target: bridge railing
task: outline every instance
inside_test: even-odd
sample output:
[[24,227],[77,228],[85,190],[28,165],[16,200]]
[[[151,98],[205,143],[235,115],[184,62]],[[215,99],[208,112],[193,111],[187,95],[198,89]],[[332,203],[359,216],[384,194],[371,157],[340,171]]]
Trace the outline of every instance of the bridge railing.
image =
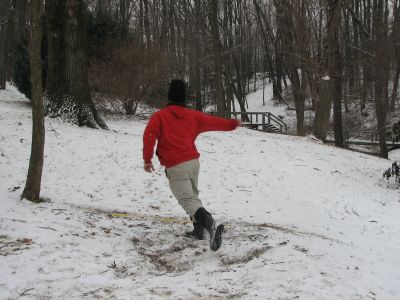
[[281,133],[287,134],[288,129],[287,124],[278,117],[269,112],[231,112],[231,118],[236,118],[240,117],[244,125],[261,126],[263,131],[268,131],[268,125],[271,125],[277,128],[277,130]]
[[[263,131],[269,131],[272,125],[280,133],[287,134],[288,130],[287,124],[280,119],[280,118],[269,112],[231,112],[229,116],[227,115],[228,118],[236,118],[234,119],[240,118],[243,124],[244,125],[249,127],[256,128],[261,127]],[[216,115],[216,112],[209,112],[209,114]]]

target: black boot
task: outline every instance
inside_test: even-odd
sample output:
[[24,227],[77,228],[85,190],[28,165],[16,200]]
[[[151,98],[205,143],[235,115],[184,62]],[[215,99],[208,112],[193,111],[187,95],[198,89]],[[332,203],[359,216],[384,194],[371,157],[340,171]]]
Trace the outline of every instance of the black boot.
[[202,207],[196,211],[196,212],[194,216],[195,220],[199,223],[209,232],[210,238],[210,246],[211,250],[216,251],[219,249],[222,243],[222,235],[224,231],[224,227],[223,225],[219,225],[216,227],[215,223],[211,215],[207,210]]
[[193,222],[193,227],[194,227],[193,231],[189,231],[185,233],[185,236],[191,238],[193,238],[199,240],[203,240],[204,238],[204,230],[205,228],[201,224],[197,222]]

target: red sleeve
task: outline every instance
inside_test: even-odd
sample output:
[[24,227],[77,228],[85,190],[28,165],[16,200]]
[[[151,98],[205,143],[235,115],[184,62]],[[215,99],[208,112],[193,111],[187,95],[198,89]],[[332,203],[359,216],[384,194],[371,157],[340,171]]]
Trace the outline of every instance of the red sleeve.
[[233,130],[239,126],[239,122],[237,120],[233,119],[229,120],[219,117],[213,116],[203,113],[198,113],[197,120],[199,133],[210,131],[229,131]]
[[160,134],[160,125],[161,125],[159,116],[157,114],[153,114],[148,123],[144,131],[143,138],[143,158],[145,163],[150,163],[153,157],[154,151],[154,147],[156,142],[159,138]]

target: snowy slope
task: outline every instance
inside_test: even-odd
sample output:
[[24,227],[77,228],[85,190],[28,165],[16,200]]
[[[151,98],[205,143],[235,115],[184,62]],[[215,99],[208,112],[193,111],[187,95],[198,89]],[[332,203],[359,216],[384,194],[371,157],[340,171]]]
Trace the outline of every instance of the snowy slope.
[[400,202],[400,191],[396,185],[383,179],[382,174],[392,161],[327,146],[312,139],[268,134],[242,128],[234,132],[202,134],[197,144],[201,154],[200,196],[204,204],[227,229],[222,249],[215,253],[210,252],[206,241],[191,241],[181,236],[190,226],[187,218],[171,194],[162,168],[157,164],[155,173],[147,174],[142,171],[141,137],[146,121],[107,119],[110,132],[76,127],[51,118],[46,120],[46,152],[42,190],[47,202],[36,205],[19,199],[27,171],[30,147],[31,116],[29,105],[11,86],[7,91],[0,91],[0,265],[0,299],[80,299],[84,298],[121,299],[203,299],[218,298],[263,299],[400,299],[400,293]]
[[[256,90],[251,89],[246,97],[247,104],[246,109],[247,112],[269,112],[281,118],[283,122],[287,123],[289,132],[295,132],[296,120],[296,115],[293,109],[289,110],[286,104],[273,100],[273,90],[272,83],[268,83],[268,80],[266,80],[264,90],[263,87],[262,81],[260,78],[257,82]],[[239,105],[235,99],[235,105],[236,111],[240,111]]]

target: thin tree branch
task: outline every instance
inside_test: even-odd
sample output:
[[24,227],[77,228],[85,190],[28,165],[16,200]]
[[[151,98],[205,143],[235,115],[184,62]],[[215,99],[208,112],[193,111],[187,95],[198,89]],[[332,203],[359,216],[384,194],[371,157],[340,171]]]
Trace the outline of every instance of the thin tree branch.
[[375,58],[375,55],[364,50],[349,43],[347,43],[348,46],[353,49],[358,51],[363,54],[372,58]]

